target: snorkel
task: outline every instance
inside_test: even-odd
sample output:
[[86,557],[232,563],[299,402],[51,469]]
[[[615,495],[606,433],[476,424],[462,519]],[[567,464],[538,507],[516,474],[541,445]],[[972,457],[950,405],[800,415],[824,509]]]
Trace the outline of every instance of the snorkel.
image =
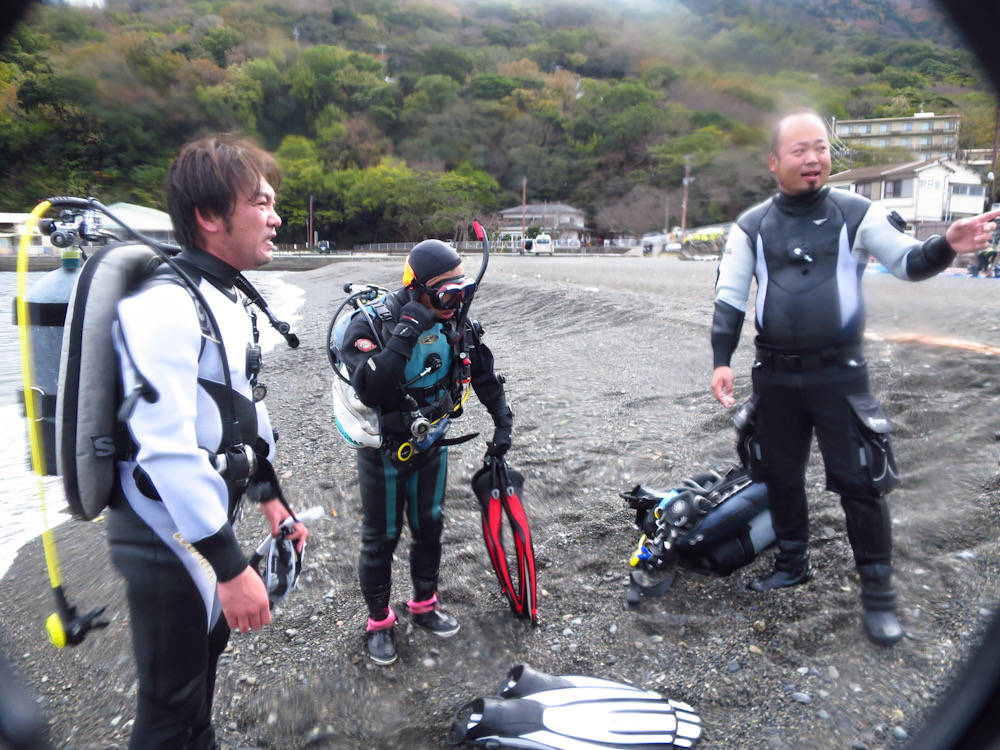
[[463,304],[460,312],[456,319],[455,332],[456,335],[461,335],[468,313],[470,307],[480,283],[485,273],[488,264],[489,256],[489,243],[485,231],[479,222],[473,221],[473,228],[476,235],[482,244],[483,252],[481,267],[475,279],[475,284],[473,290]]

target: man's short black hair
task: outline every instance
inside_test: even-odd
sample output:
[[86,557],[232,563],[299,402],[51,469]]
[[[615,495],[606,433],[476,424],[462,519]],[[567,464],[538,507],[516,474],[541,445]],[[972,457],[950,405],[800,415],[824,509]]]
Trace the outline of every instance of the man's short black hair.
[[202,215],[221,218],[228,230],[229,221],[238,201],[245,193],[252,195],[258,190],[262,177],[277,191],[280,186],[280,172],[273,157],[251,141],[224,133],[193,140],[184,146],[170,166],[166,179],[167,204],[178,242],[183,247],[192,248],[196,247],[198,223],[194,213],[197,208]]

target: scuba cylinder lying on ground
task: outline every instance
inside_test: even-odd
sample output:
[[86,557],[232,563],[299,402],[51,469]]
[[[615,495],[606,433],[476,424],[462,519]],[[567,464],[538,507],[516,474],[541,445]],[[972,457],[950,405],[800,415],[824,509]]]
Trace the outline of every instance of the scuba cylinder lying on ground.
[[[650,491],[639,485],[620,495],[636,513],[635,523],[642,533],[636,549],[631,556],[631,583],[627,598],[630,604],[638,604],[641,595],[658,596],[666,592],[672,583],[677,562],[682,558],[695,567],[725,576],[748,564],[764,549],[775,541],[765,484],[753,482],[742,465],[734,465],[723,474],[713,471],[685,479],[682,486],[666,492]],[[666,576],[657,581],[653,575],[657,573]]]

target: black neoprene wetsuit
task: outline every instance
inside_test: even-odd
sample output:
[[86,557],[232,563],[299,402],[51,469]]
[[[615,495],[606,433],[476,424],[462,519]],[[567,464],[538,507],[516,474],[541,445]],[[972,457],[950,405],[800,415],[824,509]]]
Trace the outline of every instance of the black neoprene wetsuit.
[[423,602],[435,595],[438,583],[443,523],[443,501],[447,477],[447,447],[435,445],[400,462],[399,447],[411,439],[409,428],[411,414],[403,391],[414,399],[422,414],[433,422],[444,416],[460,416],[463,391],[470,385],[498,425],[511,425],[501,378],[495,374],[493,354],[481,341],[479,324],[466,321],[462,337],[455,336],[455,321],[439,321],[421,335],[415,347],[401,346],[402,340],[390,341],[402,307],[410,300],[405,287],[385,296],[382,320],[373,308],[371,317],[377,336],[364,316],[357,313],[345,331],[342,355],[352,375],[352,384],[363,404],[379,409],[383,431],[381,448],[361,448],[358,452],[358,469],[363,512],[362,543],[359,565],[360,586],[371,616],[381,620],[390,602],[392,557],[406,519],[411,532],[410,562],[414,601]]
[[[757,355],[752,374],[757,407],[755,435],[759,451],[753,470],[755,477],[766,482],[778,546],[804,551],[808,536],[808,514],[804,483],[812,434],[815,430],[825,465],[828,489],[840,493],[857,565],[890,565],[891,532],[885,494],[890,489],[863,457],[872,437],[860,424],[859,409],[884,420],[881,408],[871,395],[862,344],[865,319],[860,283],[871,255],[897,277],[914,281],[929,278],[949,265],[956,254],[941,236],[918,242],[901,231],[898,219],[856,193],[825,188],[810,196],[794,197],[781,193],[741,214],[730,232],[719,268],[712,333],[714,367],[728,366],[740,335],[752,278],[757,280],[755,315]],[[886,438],[887,462],[893,462]]]

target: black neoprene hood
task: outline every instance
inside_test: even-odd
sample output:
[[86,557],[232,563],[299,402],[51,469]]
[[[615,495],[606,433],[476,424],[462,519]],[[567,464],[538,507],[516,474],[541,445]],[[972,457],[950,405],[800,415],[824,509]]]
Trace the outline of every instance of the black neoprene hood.
[[403,276],[403,283],[407,286],[414,282],[424,283],[456,267],[463,261],[456,250],[440,240],[432,239],[422,241],[413,247],[408,256]]

